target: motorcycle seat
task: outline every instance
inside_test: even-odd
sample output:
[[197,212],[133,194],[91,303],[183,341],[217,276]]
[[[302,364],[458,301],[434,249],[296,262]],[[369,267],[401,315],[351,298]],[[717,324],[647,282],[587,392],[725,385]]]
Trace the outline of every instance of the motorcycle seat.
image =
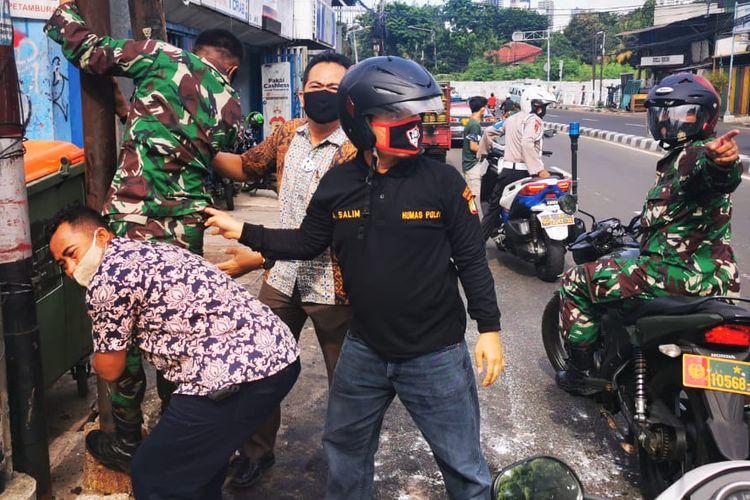
[[744,308],[713,297],[670,296],[646,301],[629,301],[625,303],[626,316],[630,323],[644,317],[661,316],[673,316],[710,313],[718,314],[726,321],[741,319],[750,319],[750,311]]
[[641,345],[658,342],[672,335],[691,332],[701,332],[720,324],[729,323],[739,323],[750,324],[750,311],[742,307],[709,297],[668,297],[645,301],[639,301],[626,308],[626,321],[636,326],[637,336]]

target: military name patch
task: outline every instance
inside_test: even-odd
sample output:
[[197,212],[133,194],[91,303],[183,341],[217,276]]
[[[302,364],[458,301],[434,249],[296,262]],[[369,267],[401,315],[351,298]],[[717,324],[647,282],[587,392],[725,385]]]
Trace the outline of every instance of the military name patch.
[[357,209],[353,209],[351,210],[338,210],[332,213],[332,218],[335,220],[358,219],[361,218],[361,210]]

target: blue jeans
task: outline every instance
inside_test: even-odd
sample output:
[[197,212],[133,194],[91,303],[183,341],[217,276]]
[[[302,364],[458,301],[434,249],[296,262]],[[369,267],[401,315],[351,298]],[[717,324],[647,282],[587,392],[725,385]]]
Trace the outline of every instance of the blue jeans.
[[477,390],[471,361],[465,342],[450,346],[429,354],[403,361],[386,361],[359,339],[347,336],[342,348],[330,390],[327,416],[323,444],[329,466],[326,499],[369,499],[373,497],[374,456],[377,450],[384,414],[397,394],[429,445],[441,471],[449,497],[453,499],[489,499],[491,480],[489,470],[480,448],[480,420]]

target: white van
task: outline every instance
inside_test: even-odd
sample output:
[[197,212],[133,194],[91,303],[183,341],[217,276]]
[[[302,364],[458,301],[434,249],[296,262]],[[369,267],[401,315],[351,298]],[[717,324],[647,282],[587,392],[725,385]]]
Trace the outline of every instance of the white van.
[[521,94],[522,96],[523,91],[530,87],[534,86],[529,83],[519,83],[517,84],[513,84],[510,88],[508,92],[511,96],[511,98],[516,104],[520,104]]

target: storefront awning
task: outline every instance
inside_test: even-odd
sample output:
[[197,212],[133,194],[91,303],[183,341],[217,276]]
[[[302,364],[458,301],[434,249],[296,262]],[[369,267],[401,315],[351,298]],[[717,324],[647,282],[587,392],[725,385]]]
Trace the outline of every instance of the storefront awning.
[[228,30],[235,34],[243,43],[258,47],[265,47],[290,43],[288,39],[254,26],[248,24],[205,7],[193,4],[185,5],[182,0],[164,0],[166,17],[169,22],[180,24],[200,30],[219,28]]

